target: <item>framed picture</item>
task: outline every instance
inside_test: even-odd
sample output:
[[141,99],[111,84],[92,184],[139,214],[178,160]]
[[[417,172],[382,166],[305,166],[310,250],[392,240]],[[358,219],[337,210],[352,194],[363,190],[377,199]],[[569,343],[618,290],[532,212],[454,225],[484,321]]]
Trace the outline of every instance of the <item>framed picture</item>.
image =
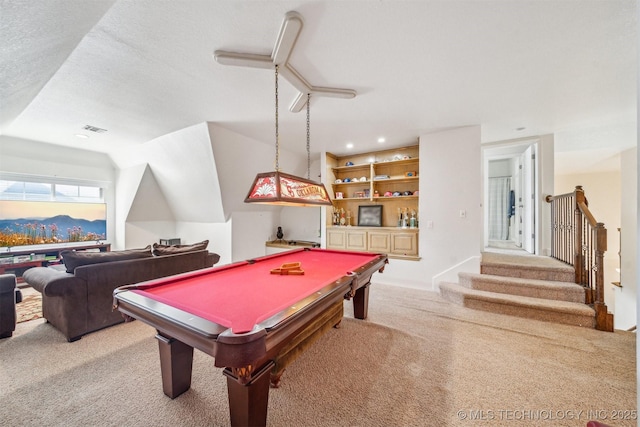
[[358,226],[374,226],[378,227],[382,226],[382,205],[368,205],[364,206],[358,206]]

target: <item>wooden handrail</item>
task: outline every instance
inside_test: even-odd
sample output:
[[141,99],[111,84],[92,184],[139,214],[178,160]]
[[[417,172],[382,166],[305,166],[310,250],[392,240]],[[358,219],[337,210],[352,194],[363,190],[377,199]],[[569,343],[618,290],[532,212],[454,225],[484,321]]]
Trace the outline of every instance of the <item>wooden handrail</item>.
[[613,331],[613,315],[608,312],[604,299],[604,254],[607,249],[607,232],[604,224],[596,221],[588,206],[588,201],[581,186],[576,186],[574,192],[555,196],[548,196],[544,199],[551,204],[552,238],[551,256],[573,266],[575,271],[575,282],[585,288],[585,302],[593,307],[596,312],[596,328],[600,330]]

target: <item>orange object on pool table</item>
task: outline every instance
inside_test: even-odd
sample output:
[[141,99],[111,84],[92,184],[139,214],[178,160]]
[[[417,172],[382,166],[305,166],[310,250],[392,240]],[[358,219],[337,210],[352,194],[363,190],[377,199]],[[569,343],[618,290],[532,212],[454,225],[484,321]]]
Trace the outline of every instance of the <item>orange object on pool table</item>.
[[301,267],[301,262],[290,262],[282,264],[279,268],[272,269],[270,272],[271,274],[290,275],[300,275],[304,274],[304,270]]

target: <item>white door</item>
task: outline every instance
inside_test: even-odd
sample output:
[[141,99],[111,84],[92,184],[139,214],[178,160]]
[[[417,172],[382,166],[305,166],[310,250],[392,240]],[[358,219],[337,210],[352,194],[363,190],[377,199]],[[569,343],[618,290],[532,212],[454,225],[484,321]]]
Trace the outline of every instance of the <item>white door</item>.
[[520,157],[521,179],[520,178],[521,188],[517,205],[517,219],[520,223],[520,237],[521,247],[530,253],[535,253],[535,155],[535,145],[530,145]]
[[515,195],[514,206],[514,215],[512,228],[513,232],[512,234],[514,242],[517,247],[522,248],[523,244],[522,240],[523,212],[522,197],[524,186],[523,172],[522,159],[523,155],[522,154],[514,159],[515,166],[514,167],[514,182],[513,187]]

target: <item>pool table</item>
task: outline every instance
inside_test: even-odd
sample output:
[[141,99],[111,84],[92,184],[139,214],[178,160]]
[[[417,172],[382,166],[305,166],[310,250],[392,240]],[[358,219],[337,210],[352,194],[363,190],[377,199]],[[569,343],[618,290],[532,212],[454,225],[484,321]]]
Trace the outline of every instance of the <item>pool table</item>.
[[[339,325],[343,315],[343,299],[353,299],[355,318],[367,318],[370,279],[375,272],[382,272],[388,260],[386,254],[303,248],[218,267],[209,268],[118,288],[114,291],[114,306],[128,319],[137,319],[154,327],[157,331],[164,394],[173,399],[190,388],[194,347],[213,357],[215,366],[223,368],[226,375],[231,425],[266,425],[269,385],[277,386],[285,366],[328,329]],[[282,267],[298,264],[299,268],[291,270]]]

